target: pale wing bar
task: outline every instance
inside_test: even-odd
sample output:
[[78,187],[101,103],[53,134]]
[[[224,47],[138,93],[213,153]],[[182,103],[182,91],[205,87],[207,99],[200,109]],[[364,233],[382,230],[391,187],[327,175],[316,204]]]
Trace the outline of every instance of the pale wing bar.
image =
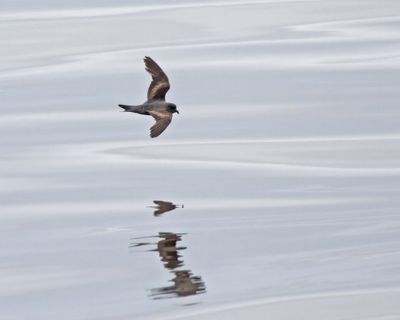
[[150,57],[146,56],[144,59],[145,67],[146,71],[151,74],[153,80],[149,86],[147,96],[148,100],[153,100],[157,99],[165,101],[165,97],[170,87],[168,78],[159,65]]
[[172,119],[172,113],[167,112],[163,112],[149,111],[150,115],[153,116],[156,121],[156,122],[150,129],[150,138],[154,138],[160,135],[168,126],[171,123]]

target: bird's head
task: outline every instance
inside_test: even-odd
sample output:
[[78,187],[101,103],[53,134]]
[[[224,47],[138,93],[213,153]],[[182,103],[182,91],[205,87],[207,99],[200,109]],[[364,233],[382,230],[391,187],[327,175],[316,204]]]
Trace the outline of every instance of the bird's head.
[[169,111],[172,113],[178,113],[179,115],[179,110],[178,112],[176,105],[172,103],[169,103],[168,106]]

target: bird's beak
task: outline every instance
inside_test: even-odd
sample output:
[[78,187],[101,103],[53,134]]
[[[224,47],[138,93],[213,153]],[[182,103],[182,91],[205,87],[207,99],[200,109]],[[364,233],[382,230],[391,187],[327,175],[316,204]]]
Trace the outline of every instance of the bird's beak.
[[177,109],[176,112],[177,113],[179,114],[179,111]]

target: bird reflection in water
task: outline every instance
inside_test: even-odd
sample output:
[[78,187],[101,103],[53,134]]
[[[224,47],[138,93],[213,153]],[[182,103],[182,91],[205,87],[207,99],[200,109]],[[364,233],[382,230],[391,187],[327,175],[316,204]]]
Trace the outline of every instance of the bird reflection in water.
[[153,203],[157,206],[150,206],[151,208],[155,208],[154,212],[154,216],[159,216],[165,213],[176,209],[177,208],[184,208],[184,206],[182,205],[178,205],[171,202],[158,200],[154,200]]
[[174,285],[153,289],[151,291],[151,296],[156,299],[159,299],[171,297],[182,297],[199,294],[205,292],[205,285],[200,276],[193,276],[190,270],[183,270],[179,271],[174,271],[175,277],[171,281]]
[[184,265],[181,253],[179,252],[187,248],[182,246],[177,246],[177,243],[182,240],[182,236],[186,234],[181,234],[166,232],[160,232],[157,237],[161,239],[156,243],[148,243],[142,242],[136,243],[132,243],[130,247],[135,247],[147,245],[156,246],[156,248],[147,251],[157,251],[164,266],[168,270],[175,276],[171,279],[172,285],[159,288],[151,289],[150,297],[154,299],[158,299],[189,296],[204,293],[206,289],[205,285],[200,276],[194,276],[191,270],[176,270]]

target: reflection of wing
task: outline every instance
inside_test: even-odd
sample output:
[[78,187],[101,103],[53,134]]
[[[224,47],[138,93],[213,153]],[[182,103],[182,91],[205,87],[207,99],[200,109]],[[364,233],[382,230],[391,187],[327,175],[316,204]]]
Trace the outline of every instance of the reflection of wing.
[[171,202],[162,201],[158,200],[156,200],[155,199],[154,204],[158,205],[158,208],[154,211],[154,215],[160,215],[166,212],[176,209],[177,206],[175,205]]
[[150,57],[146,56],[144,59],[145,64],[145,68],[151,75],[153,79],[149,87],[147,96],[148,100],[152,100],[157,99],[165,101],[165,96],[170,87],[169,81],[167,76],[156,62]]
[[148,242],[140,242],[138,243],[132,243],[128,246],[130,247],[134,247],[145,246],[152,244]]
[[159,136],[168,126],[172,120],[172,113],[164,111],[157,111],[151,110],[153,111],[149,111],[150,115],[156,120],[156,122],[150,129],[150,134],[151,138],[153,138]]
[[[164,266],[166,269],[173,270],[183,265],[183,261],[180,258],[178,251],[186,249],[183,247],[177,247],[178,241],[181,241],[181,237],[179,234],[171,233],[160,233],[160,237],[164,240],[160,240],[157,245],[157,249],[161,258],[161,261],[164,262]],[[155,204],[163,203],[163,201],[154,201]],[[165,202],[168,204],[173,205],[171,202]]]

